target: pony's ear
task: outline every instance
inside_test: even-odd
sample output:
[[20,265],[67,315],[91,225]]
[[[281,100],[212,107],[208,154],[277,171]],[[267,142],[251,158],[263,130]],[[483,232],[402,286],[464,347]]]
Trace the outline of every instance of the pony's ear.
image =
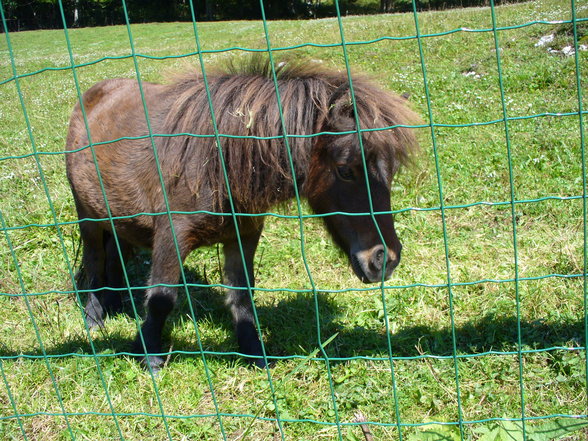
[[348,84],[343,84],[336,89],[330,97],[328,111],[328,119],[329,125],[342,131],[353,130],[355,126],[355,116],[352,101]]
[[336,119],[341,118],[347,118],[354,119],[354,114],[353,105],[351,99],[345,100],[347,99],[340,99],[340,100],[330,105],[329,110],[329,116]]
[[336,111],[332,113],[343,116],[353,117],[353,105],[350,92],[349,83],[343,83],[338,87],[334,90],[329,100],[329,111]]

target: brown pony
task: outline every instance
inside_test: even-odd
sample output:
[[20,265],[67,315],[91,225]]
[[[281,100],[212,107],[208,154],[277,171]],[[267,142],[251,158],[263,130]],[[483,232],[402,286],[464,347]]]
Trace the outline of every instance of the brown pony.
[[[390,183],[399,166],[407,161],[416,144],[412,130],[403,126],[416,120],[403,99],[380,88],[362,77],[352,77],[356,113],[352,102],[348,77],[345,73],[332,72],[311,63],[283,63],[276,69],[283,116],[281,120],[271,69],[268,63],[254,60],[247,64],[207,74],[207,81],[223,156],[221,160],[203,77],[188,75],[169,84],[141,83],[149,124],[137,81],[129,79],[106,80],[90,87],[72,113],[67,141],[67,173],[75,199],[84,249],[82,262],[92,290],[84,310],[89,326],[103,325],[104,314],[121,308],[120,290],[107,290],[124,286],[121,267],[134,247],[152,248],[152,266],[146,298],[146,317],[136,341],[138,352],[145,354],[144,362],[157,371],[164,360],[156,354],[162,352],[162,328],[177,299],[177,285],[183,261],[191,251],[203,245],[224,244],[224,273],[228,290],[227,302],[233,316],[240,352],[250,356],[258,366],[266,366],[252,311],[251,289],[254,282],[253,259],[263,225],[263,216],[237,216],[243,256],[239,244],[229,198],[230,193],[235,213],[262,213],[295,196],[295,184],[317,214],[344,212],[364,215],[335,214],[322,218],[336,244],[349,258],[353,271],[363,283],[387,280],[400,260],[401,247],[390,214],[370,215],[368,186],[374,212],[390,212]],[[356,130],[356,118],[362,131],[363,156]],[[283,135],[287,135],[292,162]],[[164,191],[172,214],[167,213]],[[111,225],[115,227],[118,245],[113,236]]]

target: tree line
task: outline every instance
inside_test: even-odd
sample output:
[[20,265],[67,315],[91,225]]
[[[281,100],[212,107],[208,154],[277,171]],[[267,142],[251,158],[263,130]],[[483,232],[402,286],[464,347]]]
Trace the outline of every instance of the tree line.
[[[0,0],[9,31],[39,29],[62,28],[64,19],[68,27],[105,26],[125,23],[123,0],[56,0]],[[200,21],[254,19],[261,19],[260,0],[191,0],[125,0],[128,17],[131,23],[180,21],[192,21],[192,5],[196,19]],[[264,10],[267,19],[293,19],[318,18],[337,15],[334,0],[263,0]],[[341,14],[372,14],[382,12],[404,12],[413,10],[412,0],[339,0],[339,7]],[[416,0],[417,10],[487,5],[489,0]]]

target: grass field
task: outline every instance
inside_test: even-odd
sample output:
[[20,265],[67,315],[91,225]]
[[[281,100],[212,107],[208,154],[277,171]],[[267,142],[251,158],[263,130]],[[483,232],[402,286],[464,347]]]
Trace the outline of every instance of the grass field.
[[[365,439],[354,415],[362,411],[375,440],[520,440],[586,440],[587,405],[584,187],[577,79],[581,79],[581,96],[588,97],[587,52],[567,57],[560,50],[574,43],[569,1],[542,0],[495,8],[502,76],[498,75],[496,46],[489,7],[419,13],[422,57],[416,34],[413,14],[380,15],[342,18],[350,65],[398,93],[408,92],[414,108],[434,129],[418,129],[422,151],[413,169],[403,171],[393,184],[392,195],[398,232],[404,246],[402,263],[385,287],[361,285],[316,219],[304,219],[305,251],[316,293],[303,265],[297,218],[269,217],[256,257],[256,303],[267,352],[278,359],[270,371],[251,369],[238,357],[229,314],[224,309],[218,248],[198,249],[186,262],[190,296],[197,318],[190,316],[187,298],[182,298],[169,324],[166,341],[173,342],[167,367],[155,379],[126,354],[137,327],[132,313],[109,318],[105,329],[87,334],[71,275],[79,263],[77,219],[65,172],[63,153],[69,115],[77,97],[64,31],[37,31],[10,34],[14,66],[3,34],[0,43],[0,438],[37,440],[178,439],[276,440]],[[134,45],[142,80],[161,81],[177,71],[199,69],[192,23],[131,25]],[[71,46],[82,91],[106,77],[136,77],[126,26],[69,30]],[[332,68],[345,68],[337,19],[268,22],[272,46],[292,57],[319,59]],[[261,21],[199,23],[205,68],[244,52],[218,50],[236,47],[258,49],[266,44]],[[143,253],[136,256],[130,269],[134,287],[146,284],[149,254]],[[577,29],[579,43],[588,44],[588,22],[580,20]],[[588,18],[588,1],[576,1],[576,16]],[[296,204],[277,208],[279,214],[296,214]],[[535,45],[542,36],[554,34],[554,40],[546,46]],[[206,355],[197,352],[196,327]],[[140,310],[142,290],[136,289],[134,299]],[[507,146],[503,110],[509,118]],[[333,337],[322,353],[317,345]]]

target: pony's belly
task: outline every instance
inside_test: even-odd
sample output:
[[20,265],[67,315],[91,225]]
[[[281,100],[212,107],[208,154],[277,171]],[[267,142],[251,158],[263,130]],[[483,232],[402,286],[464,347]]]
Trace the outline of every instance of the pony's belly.
[[86,213],[79,219],[98,223],[102,229],[112,232],[114,228],[117,238],[125,241],[136,247],[145,248],[151,248],[153,233],[153,222],[150,216],[142,215],[138,215],[138,213],[122,213],[114,211],[107,212],[104,207],[98,210],[89,210],[86,206]]
[[[144,218],[148,216],[141,216],[132,220],[115,220],[113,223],[117,235],[134,246],[136,247],[148,249],[152,247],[153,230],[149,222],[145,219],[139,219]],[[107,230],[112,230],[112,223],[109,222],[107,226]]]

